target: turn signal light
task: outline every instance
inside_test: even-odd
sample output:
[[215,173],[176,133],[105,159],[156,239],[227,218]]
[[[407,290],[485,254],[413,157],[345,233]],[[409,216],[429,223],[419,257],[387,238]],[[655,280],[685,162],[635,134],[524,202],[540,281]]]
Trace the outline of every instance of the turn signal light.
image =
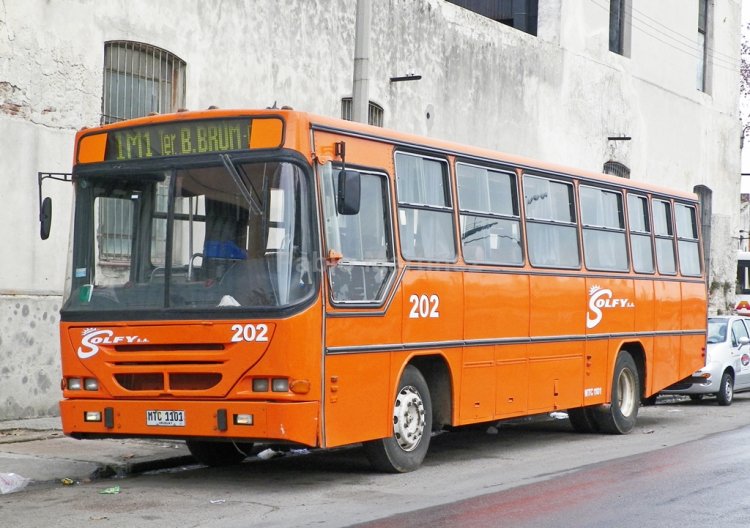
[[292,381],[289,386],[291,392],[298,394],[305,394],[309,393],[311,385],[309,381],[305,379],[298,379]]

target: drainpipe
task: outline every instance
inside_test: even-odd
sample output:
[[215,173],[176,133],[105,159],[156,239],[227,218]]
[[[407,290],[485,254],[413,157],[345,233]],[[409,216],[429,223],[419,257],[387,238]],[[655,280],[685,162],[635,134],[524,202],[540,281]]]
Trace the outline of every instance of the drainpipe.
[[370,44],[371,12],[371,0],[357,0],[355,35],[355,42],[352,107],[352,120],[356,122],[368,123],[369,97],[369,66]]

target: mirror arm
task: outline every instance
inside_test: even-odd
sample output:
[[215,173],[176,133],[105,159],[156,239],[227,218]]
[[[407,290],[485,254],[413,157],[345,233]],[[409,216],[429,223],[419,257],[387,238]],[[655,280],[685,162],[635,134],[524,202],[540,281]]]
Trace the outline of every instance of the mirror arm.
[[340,141],[335,143],[335,149],[334,151],[336,156],[341,158],[342,164],[342,170],[346,171],[346,163],[345,159],[346,153],[346,145],[344,141]]
[[38,196],[39,218],[40,223],[45,222],[45,215],[43,211],[43,195],[42,191],[43,181],[46,179],[50,179],[63,182],[72,182],[72,173],[50,172],[37,172],[38,186]]

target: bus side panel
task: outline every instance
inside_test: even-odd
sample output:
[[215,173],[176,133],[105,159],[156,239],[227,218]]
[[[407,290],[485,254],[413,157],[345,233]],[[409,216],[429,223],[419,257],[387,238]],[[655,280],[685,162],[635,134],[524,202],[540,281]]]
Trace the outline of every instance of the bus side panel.
[[459,408],[459,422],[464,424],[493,419],[495,412],[495,372],[494,347],[490,345],[479,347],[467,347],[463,349],[463,356],[461,382],[461,390]]
[[611,383],[611,377],[612,367],[610,362],[609,345],[609,340],[605,339],[595,339],[586,342],[586,352],[584,366],[583,405],[591,405],[604,403],[609,400],[609,395],[608,388]]
[[[687,330],[694,330],[705,329],[707,320],[706,305],[706,288],[704,283],[682,283],[682,329]],[[682,340],[680,363],[680,379],[688,376],[705,365],[705,352],[706,340],[705,335],[683,335]]]
[[465,311],[464,336],[466,340],[529,337],[529,277],[525,275],[478,273],[465,272],[464,277],[464,293]]
[[[529,412],[541,412],[582,406],[583,401],[584,357],[585,343],[581,338],[585,333],[586,309],[586,282],[584,278],[545,276],[530,276],[530,335],[535,338],[549,336],[552,342],[538,343],[531,343],[528,348],[529,364],[529,387],[528,406]],[[571,340],[571,336],[579,338]]]
[[[460,421],[465,423],[502,417],[520,415],[526,412],[528,391],[526,345],[492,345],[484,347],[468,347],[464,350],[462,370]],[[465,272],[464,277],[464,339],[468,341],[484,339],[528,338],[529,322],[529,277],[524,275],[514,275]]]
[[402,328],[403,341],[407,346],[416,343],[433,343],[443,341],[458,341],[463,339],[463,314],[464,310],[462,274],[445,271],[410,270],[405,273],[402,285]]
[[325,361],[326,382],[325,401],[325,423],[326,447],[334,447],[362,441],[390,436],[393,432],[389,425],[392,421],[392,383],[388,374],[391,364],[390,353],[359,353],[355,354],[327,355]]
[[536,344],[529,346],[529,386],[528,407],[530,413],[535,413],[567,408],[580,407],[583,402],[583,359],[582,355],[583,343],[578,341]]
[[526,414],[528,409],[529,377],[529,366],[527,345],[522,344],[518,345],[495,345],[495,354],[497,387],[495,409],[496,418],[507,418]]
[[[390,370],[390,352],[358,352],[341,354],[327,354],[325,360],[325,429],[327,446],[332,447],[387,436],[393,432],[388,430],[392,381],[384,374]],[[365,347],[369,345],[399,345],[402,315],[401,294],[400,289],[395,294],[384,315],[337,317],[326,317],[326,347]],[[377,313],[384,308],[366,308],[357,311]],[[333,308],[329,306],[329,315]]]
[[[634,280],[634,297],[636,306],[635,317],[634,330],[636,334],[645,333],[652,333],[655,317],[654,285],[654,281],[650,280]],[[647,396],[659,390],[654,384],[653,377],[654,339],[651,337],[639,336],[638,340],[643,344],[645,355],[645,381],[643,380],[645,388],[645,392]]]
[[357,310],[361,313],[373,312],[373,315],[363,315],[346,317],[342,316],[343,310],[333,310],[329,305],[327,314],[336,313],[337,317],[327,317],[326,324],[326,347],[343,347],[394,344],[400,343],[402,311],[401,300],[401,291],[397,291],[385,314],[382,315],[378,313],[383,308],[369,308]]
[[530,279],[530,335],[535,337],[548,336],[583,336],[585,332],[586,310],[586,283],[584,278],[547,276],[533,275]]
[[[682,293],[680,283],[676,281],[654,281],[654,298],[659,300],[655,304],[655,316],[654,327],[657,334],[654,339],[653,368],[652,378],[653,382],[652,389],[656,391],[670,385],[680,378],[679,374],[680,350],[681,341],[680,334]],[[659,335],[660,332],[672,334],[673,335]]]

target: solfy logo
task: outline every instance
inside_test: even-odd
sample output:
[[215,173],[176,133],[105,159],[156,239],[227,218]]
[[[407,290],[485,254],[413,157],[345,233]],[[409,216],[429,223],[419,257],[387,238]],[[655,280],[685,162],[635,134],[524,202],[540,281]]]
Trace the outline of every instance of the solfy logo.
[[96,328],[87,328],[82,331],[81,345],[77,351],[78,357],[82,359],[86,359],[96,355],[99,351],[99,345],[103,344],[110,345],[114,345],[122,343],[149,343],[148,339],[137,336],[120,336],[114,337],[114,332],[111,330],[99,330]]
[[636,305],[627,298],[613,298],[613,292],[609,289],[602,289],[600,286],[596,285],[589,290],[589,297],[587,317],[587,328],[591,329],[595,327],[601,322],[603,315],[602,308],[632,308]]

